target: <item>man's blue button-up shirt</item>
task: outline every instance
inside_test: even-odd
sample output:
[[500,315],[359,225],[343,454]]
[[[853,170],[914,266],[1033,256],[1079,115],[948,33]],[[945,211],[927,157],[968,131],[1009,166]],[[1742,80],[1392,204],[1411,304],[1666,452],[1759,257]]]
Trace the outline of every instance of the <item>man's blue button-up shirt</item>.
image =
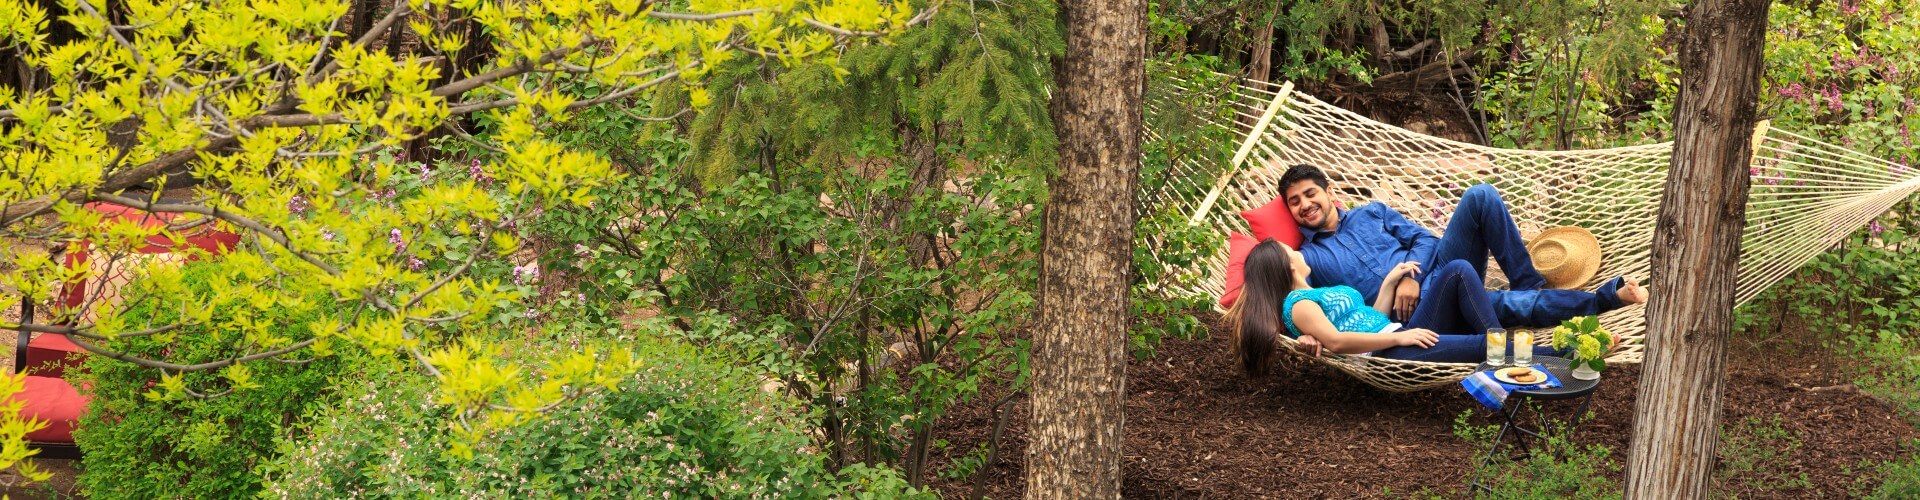
[[1403,215],[1381,203],[1375,202],[1350,210],[1341,210],[1336,229],[1332,231],[1317,231],[1301,227],[1303,238],[1299,251],[1312,270],[1308,282],[1316,288],[1340,285],[1352,286],[1363,295],[1368,305],[1375,301],[1387,272],[1400,262],[1420,262],[1422,273],[1414,277],[1419,282],[1431,268],[1430,260],[1439,241],[1430,231],[1406,219]]

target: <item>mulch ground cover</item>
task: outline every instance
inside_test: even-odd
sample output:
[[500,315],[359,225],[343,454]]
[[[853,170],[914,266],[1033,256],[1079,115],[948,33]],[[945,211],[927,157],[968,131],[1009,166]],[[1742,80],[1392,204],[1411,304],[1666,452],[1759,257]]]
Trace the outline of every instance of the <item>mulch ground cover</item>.
[[[1124,488],[1129,498],[1321,498],[1400,497],[1421,491],[1451,497],[1466,496],[1461,484],[1479,450],[1452,433],[1455,417],[1470,411],[1473,424],[1493,424],[1492,414],[1455,387],[1409,393],[1393,393],[1375,389],[1323,365],[1290,361],[1273,376],[1253,380],[1235,370],[1217,319],[1211,338],[1166,341],[1151,358],[1132,360],[1127,369]],[[1714,487],[1717,493],[1740,498],[1844,497],[1860,485],[1878,484],[1861,466],[1911,455],[1909,444],[1920,432],[1886,404],[1852,389],[1837,359],[1815,339],[1779,339],[1756,345],[1737,339],[1732,343],[1722,423],[1731,424],[1756,416],[1793,433],[1801,445],[1762,464],[1771,478],[1806,476],[1808,487],[1785,487],[1768,478],[1734,478]],[[934,484],[947,498],[962,498],[978,492],[989,498],[1018,498],[1022,492],[1027,407],[1023,396],[1009,403],[999,458],[980,476],[937,480]],[[1591,409],[1596,417],[1579,427],[1574,442],[1612,446],[1614,463],[1625,464],[1639,373],[1638,365],[1609,368]],[[941,420],[935,435],[947,439],[953,456],[970,451],[991,438],[998,395],[990,394],[958,408]],[[1548,406],[1562,415],[1572,412],[1573,402]],[[945,470],[952,456],[937,458],[930,470]],[[1618,484],[1623,472],[1613,469],[1607,475]]]

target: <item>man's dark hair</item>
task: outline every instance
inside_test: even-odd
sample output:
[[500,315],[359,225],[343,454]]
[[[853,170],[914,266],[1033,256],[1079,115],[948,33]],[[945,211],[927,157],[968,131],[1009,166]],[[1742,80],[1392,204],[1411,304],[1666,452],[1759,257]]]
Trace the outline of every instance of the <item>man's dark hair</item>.
[[1311,164],[1294,164],[1282,176],[1279,183],[1280,192],[1284,195],[1291,186],[1302,180],[1311,180],[1325,191],[1329,186],[1329,179],[1320,168]]

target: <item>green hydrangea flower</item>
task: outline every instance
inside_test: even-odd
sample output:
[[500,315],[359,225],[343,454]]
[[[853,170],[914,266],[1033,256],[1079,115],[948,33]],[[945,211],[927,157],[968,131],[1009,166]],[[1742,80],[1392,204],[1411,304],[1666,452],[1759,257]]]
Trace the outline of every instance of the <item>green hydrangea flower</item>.
[[1601,344],[1600,340],[1592,336],[1583,335],[1578,337],[1576,348],[1576,357],[1585,360],[1598,359],[1604,356],[1606,347]]

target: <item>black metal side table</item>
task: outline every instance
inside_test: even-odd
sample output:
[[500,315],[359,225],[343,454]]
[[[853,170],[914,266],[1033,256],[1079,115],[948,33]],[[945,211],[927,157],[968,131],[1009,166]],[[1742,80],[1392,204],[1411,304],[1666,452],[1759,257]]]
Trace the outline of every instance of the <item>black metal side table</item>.
[[[1493,443],[1468,479],[1468,484],[1474,489],[1489,489],[1477,480],[1479,469],[1492,461],[1504,444],[1508,435],[1512,435],[1520,452],[1517,457],[1523,458],[1533,454],[1536,439],[1544,444],[1546,427],[1553,424],[1543,410],[1534,412],[1532,428],[1525,423],[1525,414],[1522,410],[1529,401],[1545,401],[1579,399],[1579,404],[1572,416],[1558,426],[1558,434],[1565,437],[1581,423],[1601,379],[1583,380],[1572,378],[1569,359],[1536,355],[1531,364],[1544,371],[1549,372],[1560,381],[1561,387],[1511,391],[1499,410],[1495,412],[1503,421]],[[1512,368],[1512,364],[1495,368],[1484,363],[1476,368],[1475,373],[1496,368]]]

